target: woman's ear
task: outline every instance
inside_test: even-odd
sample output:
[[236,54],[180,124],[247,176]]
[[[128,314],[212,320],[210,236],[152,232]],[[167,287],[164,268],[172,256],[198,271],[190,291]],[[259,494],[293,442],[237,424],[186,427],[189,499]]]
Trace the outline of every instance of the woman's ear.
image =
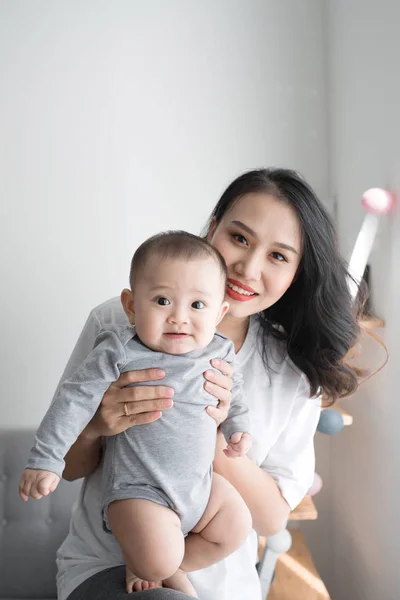
[[222,320],[228,311],[229,309],[229,303],[225,301],[224,301],[221,306],[220,312],[218,316],[216,325],[218,325]]
[[135,320],[134,301],[132,291],[128,289],[123,289],[121,293],[121,303],[130,323],[134,326]]
[[217,226],[215,217],[214,216],[210,224],[208,232],[206,237],[207,241],[207,242],[211,243],[212,238],[215,232]]

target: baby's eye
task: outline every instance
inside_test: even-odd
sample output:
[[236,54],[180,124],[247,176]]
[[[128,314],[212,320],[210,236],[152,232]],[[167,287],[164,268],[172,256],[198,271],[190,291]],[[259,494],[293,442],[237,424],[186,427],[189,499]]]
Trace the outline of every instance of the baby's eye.
[[156,299],[157,304],[162,305],[160,306],[165,306],[170,304],[169,300],[167,298],[163,297],[160,297]]
[[234,239],[241,244],[248,244],[247,239],[241,234],[233,233],[235,234],[232,234],[233,239]]
[[197,309],[201,309],[205,307],[205,303],[201,301],[196,301],[191,304],[191,306],[192,308]]
[[271,256],[280,262],[288,262],[286,257],[282,254],[279,252],[273,252],[272,251]]

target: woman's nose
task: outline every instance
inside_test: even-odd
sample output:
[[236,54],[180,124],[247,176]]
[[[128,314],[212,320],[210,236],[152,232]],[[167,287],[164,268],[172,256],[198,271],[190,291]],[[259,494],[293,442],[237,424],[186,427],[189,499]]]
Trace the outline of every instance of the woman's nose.
[[252,254],[248,253],[244,258],[236,263],[234,268],[237,273],[243,278],[248,281],[256,281],[260,280],[262,271],[262,264],[261,259],[256,253]]

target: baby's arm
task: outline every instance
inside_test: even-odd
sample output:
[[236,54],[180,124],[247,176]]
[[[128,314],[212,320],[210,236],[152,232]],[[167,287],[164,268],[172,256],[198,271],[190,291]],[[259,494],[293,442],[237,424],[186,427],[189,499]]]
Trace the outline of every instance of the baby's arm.
[[[95,348],[70,379],[66,380],[59,389],[36,434],[34,445],[29,455],[27,465],[21,481],[21,486],[24,480],[21,496],[31,495],[37,497],[38,485],[41,480],[43,471],[57,475],[58,479],[53,487],[54,481],[49,485],[47,493],[55,488],[64,469],[64,456],[95,413],[104,393],[112,382],[119,378],[121,366],[126,362],[125,349],[115,332],[111,331],[102,331],[97,338]],[[30,482],[32,484],[31,493],[27,494]],[[38,473],[31,473],[34,469]],[[39,497],[43,495],[39,490]]]
[[249,409],[243,401],[243,379],[241,375],[234,366],[234,354],[233,343],[225,360],[233,365],[234,371],[232,381],[232,398],[230,407],[227,418],[220,426],[228,445],[224,452],[228,457],[235,458],[246,455],[250,449],[252,444],[251,436],[249,432],[250,428],[250,424]]

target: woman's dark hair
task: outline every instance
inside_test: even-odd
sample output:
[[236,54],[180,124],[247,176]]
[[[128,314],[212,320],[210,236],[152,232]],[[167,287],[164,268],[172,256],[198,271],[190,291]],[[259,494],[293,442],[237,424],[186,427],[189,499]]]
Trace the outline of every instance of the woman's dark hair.
[[277,168],[255,170],[245,173],[232,182],[223,194],[211,215],[209,225],[215,220],[216,226],[237,200],[249,193],[268,193],[293,207],[300,222],[302,233],[302,257],[294,281],[283,296],[274,304],[259,314],[262,331],[264,361],[268,364],[268,341],[270,336],[285,341],[288,355],[296,366],[307,376],[312,396],[323,394],[325,402],[332,403],[338,398],[352,393],[357,389],[358,383],[356,372],[346,364],[343,359],[355,342],[359,332],[356,307],[352,302],[347,283],[348,273],[344,262],[339,255],[334,227],[328,213],[310,186],[295,171]]

